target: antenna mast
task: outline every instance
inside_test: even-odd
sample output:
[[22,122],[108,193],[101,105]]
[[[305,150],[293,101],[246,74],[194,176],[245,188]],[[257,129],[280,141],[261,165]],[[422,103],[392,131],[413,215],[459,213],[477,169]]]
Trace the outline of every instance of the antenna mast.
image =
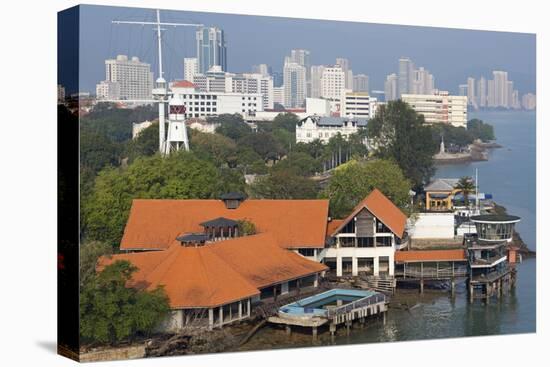
[[[204,24],[182,23],[163,23],[160,19],[160,10],[156,9],[156,22],[123,21],[117,20],[112,21],[113,24],[147,25],[151,25],[156,28],[158,48],[158,68],[159,76],[156,81],[153,91],[153,95],[158,102],[159,106],[159,152],[162,154],[168,154],[169,150],[166,145],[167,143],[166,138],[165,105],[168,101],[170,94],[167,83],[163,76],[162,59],[162,30],[161,26],[170,26],[174,27],[183,26],[202,27]],[[187,134],[185,134],[183,147],[187,150],[189,149]]]

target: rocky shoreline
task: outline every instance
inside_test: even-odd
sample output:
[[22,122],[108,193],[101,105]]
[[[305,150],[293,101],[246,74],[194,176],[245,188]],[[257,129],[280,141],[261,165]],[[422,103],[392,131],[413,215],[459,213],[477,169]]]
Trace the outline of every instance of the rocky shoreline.
[[488,161],[488,149],[502,148],[501,145],[494,142],[486,142],[476,141],[469,145],[469,153],[439,153],[434,156],[434,164],[456,164],[469,162],[482,161]]

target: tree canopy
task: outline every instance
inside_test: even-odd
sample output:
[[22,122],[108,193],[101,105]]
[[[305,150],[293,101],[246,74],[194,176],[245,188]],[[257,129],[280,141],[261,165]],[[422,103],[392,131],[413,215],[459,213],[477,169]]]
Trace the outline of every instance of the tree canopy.
[[479,119],[472,119],[468,121],[467,126],[468,130],[472,135],[475,139],[479,139],[485,142],[492,140],[495,140],[494,130],[492,125],[485,123]]
[[196,158],[192,153],[182,152],[166,157],[162,157],[158,154],[151,157],[139,157],[125,169],[121,168],[107,168],[101,171],[95,181],[95,185],[88,199],[83,204],[83,220],[85,235],[89,240],[99,240],[115,245],[119,243],[127,220],[132,199],[140,198],[187,199],[191,198],[202,199],[217,197],[228,187],[244,191],[244,179],[233,175],[224,175],[210,163]]
[[282,170],[280,171],[274,171],[264,176],[258,178],[250,187],[250,193],[253,198],[264,199],[311,199],[317,197],[317,184],[312,180],[303,176],[299,176],[287,170]]
[[211,117],[207,120],[212,123],[216,123],[220,124],[216,129],[216,133],[223,135],[236,141],[252,133],[252,129],[246,124],[240,114],[222,114],[216,117]]
[[149,335],[159,323],[169,314],[169,301],[163,288],[157,288],[151,291],[141,290],[126,287],[127,283],[138,269],[127,261],[116,261],[105,268],[99,274],[95,274],[83,287],[80,294],[80,334],[84,340],[89,342],[116,343],[133,337],[140,334]]
[[375,148],[375,154],[380,158],[393,160],[397,163],[405,175],[415,187],[421,186],[430,179],[434,172],[433,159],[436,148],[433,143],[432,129],[425,124],[423,116],[418,114],[405,102],[398,100],[389,102],[378,109],[376,117],[370,120],[367,126],[368,134]]
[[411,185],[410,181],[406,179],[403,173],[397,164],[388,160],[358,161],[353,160],[335,169],[334,173],[328,185],[323,192],[323,196],[330,199],[330,207],[331,215],[336,218],[342,218],[349,214],[353,208],[375,188],[377,188],[387,196],[398,206],[405,210],[409,204],[409,192]]

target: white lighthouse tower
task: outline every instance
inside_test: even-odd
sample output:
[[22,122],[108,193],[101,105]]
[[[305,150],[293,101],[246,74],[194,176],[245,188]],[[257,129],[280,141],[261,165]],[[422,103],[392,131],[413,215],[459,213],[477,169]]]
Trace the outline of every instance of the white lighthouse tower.
[[174,95],[169,102],[169,118],[167,135],[164,154],[168,155],[172,152],[183,149],[187,151],[189,150],[189,145],[187,132],[185,122],[185,115],[186,109],[182,99],[181,99],[179,95]]

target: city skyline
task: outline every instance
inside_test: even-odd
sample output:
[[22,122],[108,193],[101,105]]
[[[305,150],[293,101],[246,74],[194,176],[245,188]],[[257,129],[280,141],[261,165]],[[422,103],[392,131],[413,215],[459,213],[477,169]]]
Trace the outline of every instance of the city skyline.
[[[383,90],[386,76],[398,70],[398,59],[405,55],[431,72],[437,78],[437,88],[455,93],[466,78],[472,75],[490,75],[492,70],[507,70],[520,94],[535,93],[535,35],[529,34],[407,26],[266,17],[178,11],[160,11],[166,21],[190,21],[203,23],[207,27],[218,27],[224,31],[227,39],[227,69],[231,72],[251,72],[253,65],[266,64],[275,72],[281,73],[285,56],[293,49],[304,49],[310,51],[310,65],[331,65],[337,57],[350,60],[354,74],[365,74],[369,76],[369,86],[371,90]],[[150,20],[155,13],[150,9],[115,8],[95,6],[85,6],[90,10],[81,18],[82,30],[80,41],[82,46],[81,67],[87,71],[80,82],[80,91],[93,91],[97,82],[102,79],[104,60],[123,54],[137,56],[142,60],[151,64],[154,72],[157,68],[153,32],[146,32],[143,28],[121,27],[110,24],[113,19]],[[195,30],[169,30],[165,34],[165,49],[164,66],[168,80],[183,79],[183,58],[196,56]],[[349,42],[336,42],[337,38],[347,35],[352,31],[360,36]],[[496,44],[506,43],[506,47],[487,49],[484,45],[489,42]],[[370,47],[357,47],[357,39],[363,39]],[[74,86],[67,85],[68,93],[75,93]],[[279,31],[275,32],[276,36],[268,35],[276,27]],[[454,42],[441,42],[444,38]],[[255,29],[252,33],[246,30]]]

